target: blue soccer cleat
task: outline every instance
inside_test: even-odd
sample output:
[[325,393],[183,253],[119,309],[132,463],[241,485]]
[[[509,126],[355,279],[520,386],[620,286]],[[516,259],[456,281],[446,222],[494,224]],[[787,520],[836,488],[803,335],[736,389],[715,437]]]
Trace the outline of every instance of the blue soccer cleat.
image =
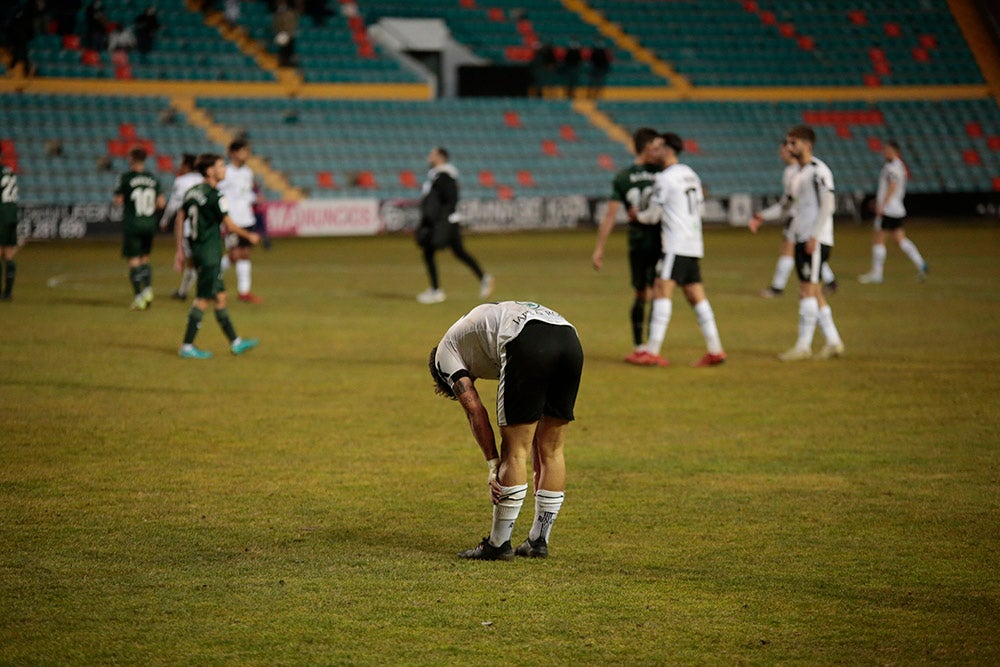
[[239,355],[259,345],[259,340],[255,338],[249,339],[238,339],[231,344],[231,352],[235,355]]
[[198,349],[192,345],[183,345],[179,352],[179,357],[187,359],[207,359],[212,358],[213,354],[210,352]]

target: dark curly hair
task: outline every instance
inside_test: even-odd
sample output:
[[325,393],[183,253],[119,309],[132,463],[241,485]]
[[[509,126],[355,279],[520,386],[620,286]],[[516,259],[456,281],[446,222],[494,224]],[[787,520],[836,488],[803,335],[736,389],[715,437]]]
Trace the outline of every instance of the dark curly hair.
[[437,366],[436,361],[437,345],[430,351],[428,365],[431,375],[435,383],[434,390],[437,395],[443,396],[452,400],[458,400],[447,380]]

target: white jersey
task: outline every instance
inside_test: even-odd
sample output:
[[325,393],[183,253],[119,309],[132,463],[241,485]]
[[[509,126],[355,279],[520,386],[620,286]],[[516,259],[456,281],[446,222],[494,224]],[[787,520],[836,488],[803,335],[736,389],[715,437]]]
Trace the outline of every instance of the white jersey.
[[702,229],[701,208],[704,200],[701,182],[696,173],[686,164],[676,163],[666,168],[656,175],[650,207],[659,209],[661,216],[661,231],[662,249],[664,254],[700,258],[704,256]]
[[821,245],[834,246],[833,231],[833,210],[824,216],[820,217],[821,199],[827,193],[834,194],[834,184],[832,172],[826,164],[814,156],[807,164],[801,166],[795,176],[792,187],[794,212],[792,227],[796,242],[801,243],[807,242],[811,238],[816,238]]
[[[895,218],[903,218],[907,213],[903,202],[905,197],[907,181],[906,167],[901,159],[897,157],[891,161],[885,163],[880,172],[878,181],[877,202],[882,204],[883,214]],[[889,187],[893,183],[897,184],[895,190],[890,197],[886,198]]]
[[556,325],[574,327],[567,320],[553,310],[532,302],[507,301],[493,304],[483,304],[476,307],[450,327],[438,345],[435,361],[438,368],[451,385],[460,378],[467,375],[472,378],[499,379],[501,368],[505,361],[505,348],[508,342],[517,337],[527,322],[538,321]]
[[229,204],[229,215],[238,226],[245,228],[252,227],[256,221],[252,207],[257,198],[254,189],[254,173],[247,164],[237,168],[231,164],[226,167],[226,178],[219,182],[217,187],[225,196]]
[[[190,188],[204,181],[203,175],[195,171],[177,176],[174,180],[170,196],[163,214],[162,221],[164,227],[171,221],[172,221],[183,202],[184,196]],[[189,222],[185,217],[184,226],[184,237],[186,238],[189,234]]]

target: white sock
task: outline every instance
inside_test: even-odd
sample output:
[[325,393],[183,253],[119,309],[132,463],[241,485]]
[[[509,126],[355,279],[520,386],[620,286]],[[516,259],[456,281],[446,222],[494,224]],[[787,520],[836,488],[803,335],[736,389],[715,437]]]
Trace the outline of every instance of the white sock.
[[649,333],[645,348],[649,353],[659,355],[672,314],[672,299],[659,298],[653,299],[649,329]]
[[813,337],[817,323],[819,307],[817,297],[808,297],[800,300],[799,317],[799,336],[795,347],[802,349],[811,349]]
[[223,254],[221,261],[221,266],[220,271],[225,272],[232,264],[228,254]]
[[510,540],[515,522],[518,516],[526,496],[527,484],[515,486],[501,486],[502,499],[493,507],[493,517],[491,533],[489,539],[490,544],[495,547],[499,547]]
[[700,328],[706,343],[708,352],[716,355],[721,354],[723,350],[720,338],[716,324],[713,311],[708,300],[706,298],[694,306],[694,311]]
[[246,294],[250,292],[251,288],[251,261],[247,259],[240,259],[235,262],[237,281],[237,292],[240,294]]
[[819,308],[818,317],[818,323],[826,339],[828,344],[833,345],[843,344],[833,320],[832,310],[829,304]]
[[192,267],[185,267],[182,273],[181,282],[177,292],[182,295],[186,295],[197,280],[197,270]]
[[778,259],[773,277],[771,283],[772,289],[780,291],[786,287],[790,275],[794,267],[794,256],[781,255]]
[[529,539],[536,540],[541,537],[548,543],[550,531],[557,517],[564,500],[565,492],[540,489],[535,493],[535,513],[533,523],[528,535]]
[[887,253],[886,248],[884,244],[874,244],[872,247],[872,268],[871,272],[873,276],[880,278],[883,276],[883,271]]
[[821,266],[821,277],[824,284],[829,284],[835,281],[835,277],[834,273],[827,262],[823,262]]
[[925,262],[915,244],[908,238],[904,237],[902,241],[899,244],[904,253],[909,257],[918,270],[923,270]]

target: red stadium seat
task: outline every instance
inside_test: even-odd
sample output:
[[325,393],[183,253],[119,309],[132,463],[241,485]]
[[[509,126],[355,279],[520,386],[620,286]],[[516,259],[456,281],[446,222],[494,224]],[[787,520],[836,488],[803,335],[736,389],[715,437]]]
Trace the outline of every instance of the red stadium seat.
[[598,165],[603,169],[609,171],[613,171],[615,168],[615,164],[613,159],[610,155],[606,154],[602,154],[598,156]]
[[419,188],[420,186],[415,174],[412,170],[404,170],[399,173],[399,181],[402,186],[408,188]]
[[691,154],[700,154],[701,152],[699,143],[694,139],[684,139],[683,142],[683,148],[684,152]]
[[137,139],[137,134],[135,126],[133,123],[121,123],[119,126],[119,137],[125,140],[130,141]]
[[977,138],[983,137],[983,130],[981,125],[979,122],[971,121],[965,124],[965,130],[966,134],[970,137]]
[[542,141],[542,150],[544,154],[552,156],[558,156],[560,153],[558,146],[554,140],[548,139]]
[[571,125],[565,124],[560,126],[560,136],[563,140],[568,141],[578,141],[578,137],[574,129]]
[[934,35],[928,34],[920,35],[919,40],[920,46],[926,49],[932,49],[937,48],[937,43],[936,39]]
[[887,36],[892,37],[899,37],[902,35],[902,31],[900,25],[896,23],[889,22],[884,24],[884,31]]
[[534,180],[532,173],[528,170],[521,170],[517,172],[517,180],[519,185],[523,187],[536,187],[537,184]]
[[978,152],[974,149],[967,149],[963,151],[962,157],[965,163],[972,166],[980,166],[982,162],[981,158]]
[[62,41],[62,47],[64,50],[77,51],[81,49],[81,41],[79,36],[71,34],[63,36]]
[[510,186],[502,185],[497,188],[497,195],[499,199],[504,200],[508,200],[513,199],[514,195],[514,191]]
[[815,47],[815,41],[811,36],[803,35],[798,37],[797,43],[800,48],[806,51],[813,51]]
[[992,178],[992,190],[1000,192],[1000,176],[996,176]]
[[124,65],[115,67],[114,74],[116,79],[123,80],[133,79],[133,73],[131,67],[128,65]]
[[881,80],[877,74],[865,74],[863,78],[863,82],[865,86],[873,87],[877,87],[881,86]]
[[99,51],[88,49],[81,52],[81,62],[86,65],[90,65],[95,66],[100,64],[100,56]]
[[519,114],[515,111],[506,111],[503,116],[505,124],[509,127],[514,128],[518,128],[522,127],[521,120]]
[[743,5],[744,10],[751,13],[756,13],[759,8],[758,3],[754,0],[744,0]]
[[504,12],[502,8],[493,7],[489,9],[487,15],[490,20],[496,22],[505,22],[505,17]]
[[867,144],[870,150],[874,152],[881,152],[883,149],[883,147],[881,139],[877,137],[869,137],[867,140]]
[[332,173],[328,171],[319,171],[316,175],[317,186],[324,189],[336,189],[337,187]]
[[127,155],[129,150],[129,144],[127,141],[120,139],[115,139],[107,141],[107,151],[109,156],[114,157],[123,157]]
[[489,170],[481,170],[478,175],[478,183],[484,187],[492,188],[496,186],[495,176],[493,172]]
[[164,172],[174,172],[174,165],[173,158],[168,155],[159,155],[156,157],[157,169]]
[[848,12],[848,17],[850,21],[853,25],[861,26],[866,25],[867,21],[867,16],[863,10],[854,10]]
[[378,186],[374,173],[370,171],[362,171],[357,174],[356,181],[356,185],[361,188],[368,189],[376,189]]
[[796,36],[796,29],[793,23],[782,23],[779,27],[779,32],[782,36],[790,38]]
[[850,139],[852,136],[851,130],[849,125],[845,124],[840,124],[835,127],[836,133],[838,137],[845,139]]
[[[991,151],[1000,151],[1000,135],[991,135],[987,140],[987,145]],[[6,154],[6,148],[3,153]]]
[[476,9],[476,4],[475,0],[460,0],[460,6],[467,9]]
[[534,51],[531,47],[525,46],[507,46],[504,50],[505,58],[510,62],[517,62],[526,63],[531,61],[534,56]]
[[0,142],[0,150],[4,157],[17,155],[16,146],[14,140],[6,139],[2,139]]
[[761,22],[766,25],[777,25],[777,18],[774,12],[768,11],[762,11],[760,15]]
[[930,53],[927,49],[920,47],[915,47],[912,51],[912,57],[916,62],[925,63],[929,62],[931,59]]

